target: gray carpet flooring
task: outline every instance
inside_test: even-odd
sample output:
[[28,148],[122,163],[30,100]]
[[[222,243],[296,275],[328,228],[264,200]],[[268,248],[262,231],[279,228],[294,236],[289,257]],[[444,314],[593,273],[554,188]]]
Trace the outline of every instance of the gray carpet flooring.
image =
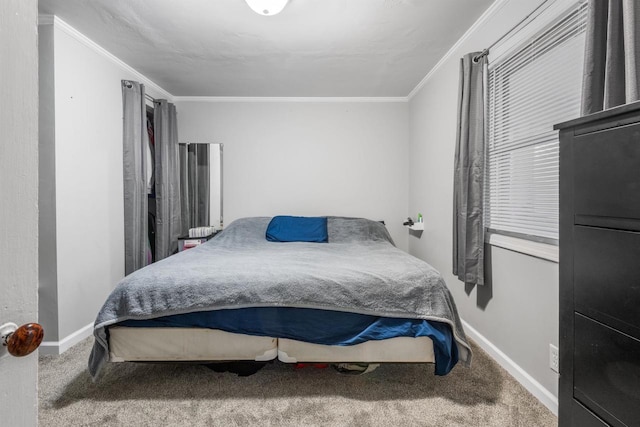
[[474,365],[469,369],[459,365],[446,377],[433,376],[433,366],[417,364],[387,364],[368,374],[357,376],[346,376],[329,369],[297,368],[277,362],[268,365],[253,376],[243,377],[228,373],[217,373],[203,366],[187,364],[155,364],[109,363],[98,383],[91,382],[86,366],[93,338],[88,338],[60,356],[41,356],[39,366],[39,426],[317,426],[557,426],[557,418],[531,395],[494,361],[474,345]]

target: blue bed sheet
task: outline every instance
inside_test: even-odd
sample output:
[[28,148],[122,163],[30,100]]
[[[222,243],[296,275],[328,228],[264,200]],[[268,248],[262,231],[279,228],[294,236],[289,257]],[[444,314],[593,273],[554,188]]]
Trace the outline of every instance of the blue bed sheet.
[[444,323],[419,319],[389,318],[354,313],[302,308],[280,307],[261,307],[197,312],[162,317],[146,320],[127,320],[117,325],[131,327],[197,327],[223,330],[228,332],[259,336],[270,336],[326,345],[338,345],[342,346],[353,345],[372,340],[381,340],[396,337],[428,337],[433,341],[435,358],[435,375],[445,375],[454,367],[458,360],[458,349],[452,334],[450,326]]

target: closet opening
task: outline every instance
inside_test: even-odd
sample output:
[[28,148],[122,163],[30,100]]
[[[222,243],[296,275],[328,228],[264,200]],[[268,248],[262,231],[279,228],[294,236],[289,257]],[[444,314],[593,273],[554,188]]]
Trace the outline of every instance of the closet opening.
[[148,234],[149,247],[150,247],[148,263],[153,263],[156,259],[156,253],[155,249],[156,245],[156,203],[155,180],[155,151],[154,128],[154,110],[153,103],[147,100],[146,111],[146,119],[148,138],[148,146],[146,151],[147,161],[147,186],[148,208],[147,216]]

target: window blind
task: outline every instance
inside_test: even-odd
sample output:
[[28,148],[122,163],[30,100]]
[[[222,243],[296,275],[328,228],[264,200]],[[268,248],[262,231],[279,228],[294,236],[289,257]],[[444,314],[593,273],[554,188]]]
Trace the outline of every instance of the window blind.
[[485,225],[490,231],[557,244],[559,212],[558,195],[559,147],[558,132],[553,130],[553,124],[579,117],[584,55],[587,3],[574,7],[562,17],[497,63],[489,66],[488,89],[488,135],[485,210]]

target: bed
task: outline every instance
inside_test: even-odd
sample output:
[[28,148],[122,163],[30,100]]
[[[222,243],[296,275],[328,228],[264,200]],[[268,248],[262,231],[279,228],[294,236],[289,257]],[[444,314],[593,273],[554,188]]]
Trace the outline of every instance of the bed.
[[89,361],[89,372],[95,380],[106,361],[265,361],[277,359],[286,363],[311,362],[360,362],[364,363],[403,362],[435,363],[435,374],[444,375],[459,361],[470,364],[471,353],[452,298],[441,275],[430,265],[396,248],[383,224],[363,218],[324,217],[325,238],[317,241],[271,241],[269,232],[275,219],[263,217],[237,219],[209,242],[167,258],[130,274],[117,285],[99,312],[94,325],[95,342]]

